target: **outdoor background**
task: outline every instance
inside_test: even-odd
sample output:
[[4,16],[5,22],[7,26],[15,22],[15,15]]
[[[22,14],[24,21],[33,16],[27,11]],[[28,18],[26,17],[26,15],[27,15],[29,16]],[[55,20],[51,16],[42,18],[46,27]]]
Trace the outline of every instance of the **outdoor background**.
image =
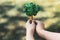
[[[0,0],[0,40],[25,40],[26,33],[25,24],[26,22],[29,18],[22,9],[23,9],[23,4],[27,3],[28,2],[33,2],[43,7],[44,11],[44,12],[39,11],[37,15],[35,16],[34,17],[35,20],[42,20],[44,22],[46,30],[53,32],[60,32],[60,0]],[[43,40],[42,37],[41,40]]]

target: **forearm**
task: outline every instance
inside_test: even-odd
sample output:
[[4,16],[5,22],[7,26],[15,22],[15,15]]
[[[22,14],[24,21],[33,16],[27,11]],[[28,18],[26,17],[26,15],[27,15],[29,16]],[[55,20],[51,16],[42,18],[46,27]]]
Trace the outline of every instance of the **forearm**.
[[26,35],[26,40],[34,40],[34,36],[33,36],[32,32],[28,32],[27,30]]
[[50,40],[58,36],[59,36],[60,38],[59,34],[60,36],[60,33],[58,33],[50,32],[45,30],[41,30],[38,32],[39,36],[40,36],[48,40],[49,39]]
[[51,33],[45,30],[40,30],[39,35],[44,38],[46,39],[50,39],[51,35]]

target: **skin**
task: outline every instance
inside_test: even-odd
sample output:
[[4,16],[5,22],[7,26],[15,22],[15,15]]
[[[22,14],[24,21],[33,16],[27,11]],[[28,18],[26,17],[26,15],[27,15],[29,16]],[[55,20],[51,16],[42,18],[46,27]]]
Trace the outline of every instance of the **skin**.
[[34,19],[30,25],[29,21],[29,19],[26,24],[26,40],[35,40],[33,35],[34,33],[35,27],[36,25],[36,31],[39,36],[45,38],[47,40],[60,40],[60,33],[49,32],[49,31],[44,30],[44,26],[43,22],[39,21],[35,21],[37,22],[37,26],[36,24],[35,26]]
[[[33,34],[34,34],[35,27],[35,23],[32,21],[31,25],[29,21],[29,19],[26,24],[26,40],[34,40]],[[31,27],[31,28],[30,29],[30,27]]]

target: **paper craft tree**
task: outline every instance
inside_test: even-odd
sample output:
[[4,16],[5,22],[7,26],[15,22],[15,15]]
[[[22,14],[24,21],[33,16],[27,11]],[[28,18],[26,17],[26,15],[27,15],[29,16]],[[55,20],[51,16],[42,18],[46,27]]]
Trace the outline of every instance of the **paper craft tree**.
[[24,10],[26,13],[26,15],[30,17],[30,21],[34,20],[33,19],[33,16],[36,16],[38,12],[39,11],[43,11],[41,7],[40,6],[35,4],[31,2],[32,3],[28,3],[24,4]]

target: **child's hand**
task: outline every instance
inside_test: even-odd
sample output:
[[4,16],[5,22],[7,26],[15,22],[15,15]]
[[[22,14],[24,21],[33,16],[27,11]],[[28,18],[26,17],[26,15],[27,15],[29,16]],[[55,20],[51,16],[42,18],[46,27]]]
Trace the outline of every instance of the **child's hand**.
[[34,22],[33,19],[31,24],[29,19],[26,24],[26,40],[34,40],[34,37],[33,34],[34,36],[35,24]]
[[26,24],[26,29],[29,33],[30,32],[34,33],[35,28],[35,24],[33,19],[31,24],[29,19]]
[[44,23],[40,21],[36,21],[37,23],[36,27],[36,31],[38,34],[40,36],[46,39],[47,40],[60,40],[60,33],[56,33],[47,31],[44,29]]

